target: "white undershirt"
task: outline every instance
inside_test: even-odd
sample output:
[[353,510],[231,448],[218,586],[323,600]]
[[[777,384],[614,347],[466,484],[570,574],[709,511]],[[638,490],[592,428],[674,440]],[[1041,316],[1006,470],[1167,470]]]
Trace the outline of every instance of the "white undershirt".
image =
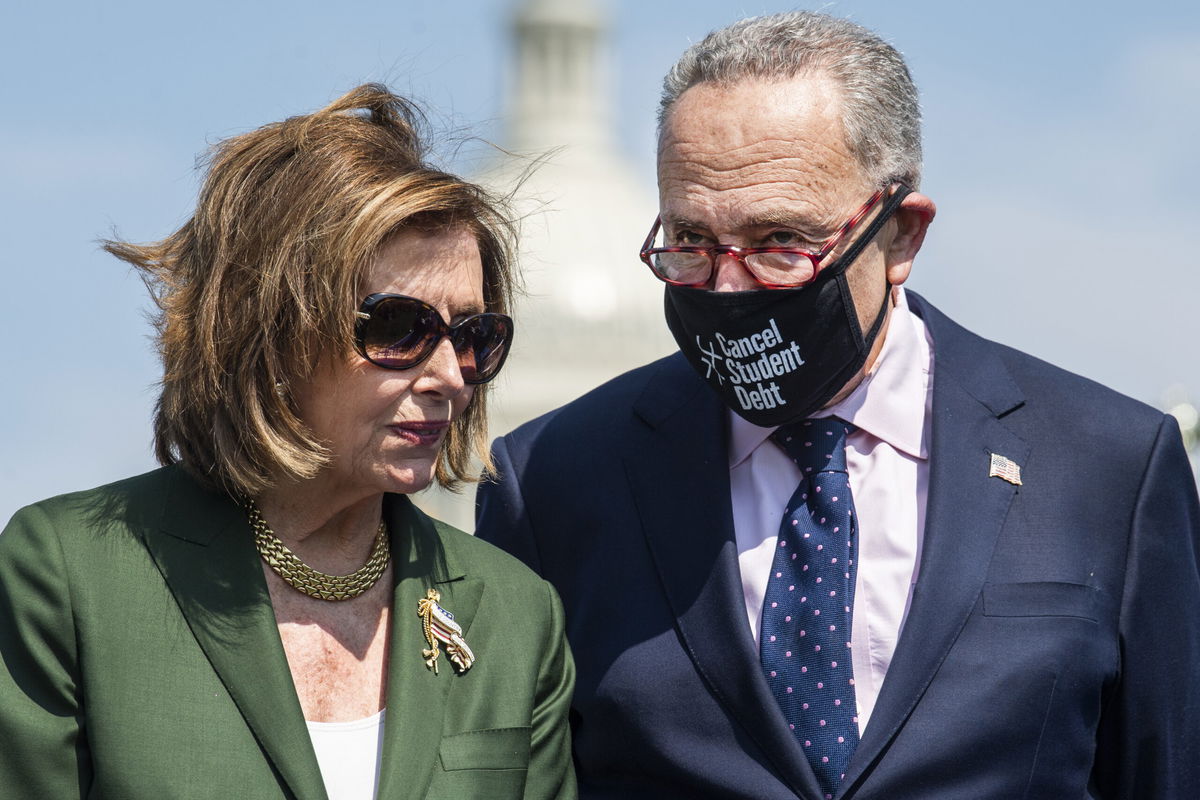
[[[847,468],[859,526],[858,560],[851,640],[860,733],[866,729],[895,649],[916,582],[925,517],[929,470],[928,456],[934,359],[931,339],[923,322],[909,310],[903,291],[898,289],[886,339],[873,370],[849,397],[815,415],[839,417],[859,427],[847,439]],[[800,480],[799,468],[768,438],[773,429],[754,426],[730,412],[730,479],[736,542],[747,616],[752,633],[758,639],[764,597],[783,510]]]
[[345,722],[306,722],[329,800],[374,800],[378,786],[383,740],[385,708],[375,714],[362,719]]

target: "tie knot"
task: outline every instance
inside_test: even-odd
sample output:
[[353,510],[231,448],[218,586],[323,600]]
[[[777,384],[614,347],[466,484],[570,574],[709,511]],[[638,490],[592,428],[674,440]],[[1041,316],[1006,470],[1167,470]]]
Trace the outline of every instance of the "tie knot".
[[797,465],[804,474],[832,471],[846,472],[845,445],[846,436],[855,430],[855,426],[835,417],[824,417],[808,419],[782,426],[775,431],[771,437]]

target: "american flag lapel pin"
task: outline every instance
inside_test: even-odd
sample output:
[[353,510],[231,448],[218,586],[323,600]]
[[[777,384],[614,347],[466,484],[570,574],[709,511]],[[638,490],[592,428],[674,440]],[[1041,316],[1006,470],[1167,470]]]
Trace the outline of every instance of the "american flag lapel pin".
[[462,636],[462,628],[454,619],[454,615],[439,605],[440,593],[433,588],[426,591],[426,597],[418,600],[418,614],[422,620],[423,632],[429,647],[422,651],[426,666],[438,675],[438,661],[441,645],[445,646],[446,654],[459,673],[465,673],[475,661],[475,655]]
[[1020,465],[1006,457],[992,452],[990,459],[990,464],[989,477],[997,477],[1005,481],[1018,486],[1022,485]]

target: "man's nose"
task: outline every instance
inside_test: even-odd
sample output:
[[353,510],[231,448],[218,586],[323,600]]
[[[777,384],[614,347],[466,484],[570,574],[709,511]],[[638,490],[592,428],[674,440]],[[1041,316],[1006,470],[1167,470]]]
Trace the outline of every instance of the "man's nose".
[[712,290],[722,292],[748,291],[764,288],[759,284],[751,273],[741,257],[728,253],[714,254],[715,262],[712,283]]

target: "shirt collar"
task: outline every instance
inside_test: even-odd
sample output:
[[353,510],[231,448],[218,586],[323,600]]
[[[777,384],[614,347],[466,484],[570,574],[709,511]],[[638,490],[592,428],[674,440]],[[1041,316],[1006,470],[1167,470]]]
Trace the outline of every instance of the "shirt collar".
[[[837,416],[914,458],[927,459],[933,360],[932,345],[925,325],[909,308],[904,290],[898,286],[895,291],[895,304],[880,355],[871,371],[851,394],[838,403],[821,410],[816,416]],[[774,432],[775,428],[755,426],[730,410],[727,414],[730,433],[729,465],[731,469],[739,465]]]

